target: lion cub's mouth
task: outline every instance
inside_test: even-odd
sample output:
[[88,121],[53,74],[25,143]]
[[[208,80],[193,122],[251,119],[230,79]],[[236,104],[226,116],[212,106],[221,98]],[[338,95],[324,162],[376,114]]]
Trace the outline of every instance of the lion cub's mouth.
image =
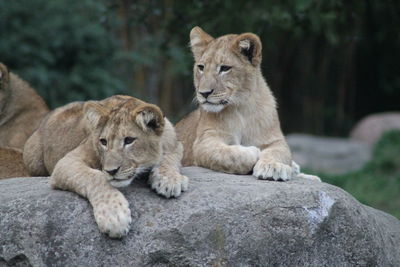
[[229,102],[226,100],[221,100],[217,103],[211,102],[207,100],[204,101],[200,103],[203,105],[203,104],[218,105],[227,105]]
[[210,102],[206,100],[202,104],[201,102],[201,107],[206,111],[208,112],[217,113],[221,111],[226,107],[229,102],[226,100],[222,100],[217,103]]
[[111,179],[109,181],[110,184],[115,187],[124,187],[130,185],[131,182],[136,178],[142,174],[146,172],[150,171],[151,167],[138,167],[136,168],[127,170],[122,173],[118,173],[118,174],[114,176],[110,176]]
[[130,185],[133,180],[133,177],[128,179],[123,180],[113,179],[108,182],[114,187],[124,187]]

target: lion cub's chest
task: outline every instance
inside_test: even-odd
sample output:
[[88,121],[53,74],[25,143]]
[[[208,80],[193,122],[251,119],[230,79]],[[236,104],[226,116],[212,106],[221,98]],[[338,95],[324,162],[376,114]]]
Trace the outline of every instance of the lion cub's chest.
[[224,121],[229,123],[225,124],[225,131],[231,133],[230,135],[231,137],[230,144],[234,145],[253,146],[258,146],[264,144],[266,141],[268,133],[267,128],[267,121],[261,116],[257,116],[257,114],[251,114],[245,115],[236,113],[238,114],[233,114],[228,118]]

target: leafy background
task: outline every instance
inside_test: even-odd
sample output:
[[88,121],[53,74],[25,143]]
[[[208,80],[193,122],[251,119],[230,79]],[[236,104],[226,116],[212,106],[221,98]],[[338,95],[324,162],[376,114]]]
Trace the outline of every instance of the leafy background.
[[368,113],[398,109],[400,93],[400,16],[400,2],[391,0],[373,1],[318,0],[276,1],[241,1],[205,0],[201,1],[145,0],[134,1],[128,0],[16,0],[12,1],[0,0],[0,59],[37,89],[51,107],[56,107],[75,100],[97,99],[118,93],[131,94],[160,105],[169,117],[176,121],[191,109],[193,93],[191,66],[193,62],[188,46],[190,29],[197,24],[214,36],[230,33],[254,32],[261,36],[263,44],[263,67],[264,73],[280,104],[279,110],[285,132],[304,132],[329,135],[346,135],[355,122]]

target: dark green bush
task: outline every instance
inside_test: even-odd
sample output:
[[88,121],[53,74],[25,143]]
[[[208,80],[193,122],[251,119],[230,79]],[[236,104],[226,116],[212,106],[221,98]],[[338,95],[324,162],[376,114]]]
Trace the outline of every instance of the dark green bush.
[[190,29],[197,24],[213,36],[230,33],[253,32],[259,35],[263,44],[263,72],[278,100],[280,117],[285,132],[304,132],[328,135],[346,135],[355,122],[369,113],[398,109],[398,100],[400,96],[400,48],[400,3],[392,0],[370,1],[321,0],[274,1],[270,0],[259,1],[189,0],[181,1],[161,0],[0,0],[0,59],[34,86],[52,107],[74,100],[105,97],[117,93],[126,93],[160,105],[167,116],[176,121],[193,108],[192,56],[188,46]]
[[67,102],[78,100],[103,98],[115,93],[122,92],[123,83],[113,75],[116,49],[115,39],[111,37],[107,29],[110,23],[103,1],[86,0],[51,1],[43,0],[26,0],[10,1],[0,0],[0,60],[9,66],[11,70],[30,82],[52,107],[58,106]]
[[400,218],[400,130],[395,130],[385,133],[378,143],[374,147],[372,158],[361,170],[352,173],[341,175],[333,175],[319,174],[323,181],[339,186],[350,193],[360,201],[365,204],[383,210]]

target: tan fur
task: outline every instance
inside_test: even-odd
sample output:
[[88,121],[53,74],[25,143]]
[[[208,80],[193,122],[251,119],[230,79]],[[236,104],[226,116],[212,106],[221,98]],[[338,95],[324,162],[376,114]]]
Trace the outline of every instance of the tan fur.
[[[196,98],[199,103],[200,107],[180,121],[176,126],[178,138],[184,145],[183,166],[196,165],[219,171],[238,174],[252,174],[260,179],[287,180],[298,173],[297,164],[292,164],[291,153],[282,133],[276,107],[275,99],[261,72],[260,65],[262,57],[262,46],[259,37],[251,33],[225,35],[215,39],[196,26],[190,33],[191,46],[195,61],[193,72],[196,91]],[[223,66],[231,67],[225,70]]]
[[25,177],[29,176],[29,174],[26,169],[24,164],[23,163],[22,151],[17,149],[11,148],[0,148],[0,179],[6,178],[19,177]]
[[[158,193],[166,197],[177,197],[188,188],[188,178],[180,174],[180,162],[183,151],[182,145],[177,141],[175,131],[171,123],[163,116],[161,111],[158,107],[128,96],[114,96],[101,101],[75,102],[55,110],[43,121],[38,129],[27,142],[24,149],[24,161],[31,175],[42,175],[51,174],[51,187],[75,192],[89,200],[93,207],[95,218],[100,230],[112,237],[121,237],[127,233],[130,227],[131,217],[128,203],[120,191],[114,188],[129,185],[131,181],[141,173],[147,170],[151,171],[149,181],[153,189]],[[126,143],[127,137],[131,139],[131,144]]]
[[38,126],[41,120],[48,112],[48,108],[40,96],[24,81],[14,74],[9,72],[6,66],[0,63],[0,147],[12,147],[22,149],[27,139]]

